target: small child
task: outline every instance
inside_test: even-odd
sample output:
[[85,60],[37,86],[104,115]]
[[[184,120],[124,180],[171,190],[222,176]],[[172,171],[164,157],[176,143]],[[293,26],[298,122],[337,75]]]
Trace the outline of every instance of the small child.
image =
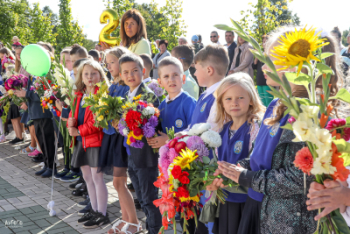
[[148,143],[154,148],[159,148],[164,145],[168,139],[166,132],[166,128],[170,129],[170,128],[174,127],[175,133],[187,129],[191,121],[192,115],[196,105],[196,100],[191,96],[187,92],[183,91],[182,87],[185,82],[186,77],[183,71],[181,62],[177,59],[169,56],[163,59],[162,59],[158,66],[158,73],[159,77],[158,80],[159,84],[164,87],[168,94],[165,100],[161,103],[159,107],[160,113],[160,118],[162,122],[162,131],[159,137],[152,138],[148,139]]
[[100,54],[97,50],[93,49],[91,49],[88,53],[88,55],[92,56],[92,57],[96,62],[100,63]]
[[151,81],[152,78],[151,78],[150,74],[153,67],[153,62],[151,58],[148,54],[141,54],[140,56],[143,61],[145,70],[144,78],[143,79],[143,83],[147,83]]
[[[70,54],[71,49],[72,48],[69,47],[65,48],[61,51],[60,56],[60,64],[65,65],[65,67],[70,73],[73,69],[73,63],[71,59]],[[64,58],[64,62],[63,60]]]
[[[259,130],[259,125],[255,121],[259,118],[257,114],[262,114],[265,110],[255,89],[252,79],[245,73],[236,73],[225,78],[221,83],[216,92],[217,113],[216,118],[217,128],[220,132],[223,144],[218,149],[218,160],[236,164],[240,160],[247,158],[252,148],[252,143],[255,139]],[[228,192],[228,196],[224,204],[220,204],[219,216],[214,223],[214,233],[223,234],[229,233],[232,234],[237,234],[240,221],[242,217],[242,212],[247,198],[247,194],[232,193]],[[215,180],[210,186],[207,186],[207,190],[212,191],[219,188]]]
[[199,94],[199,87],[197,83],[193,78],[190,73],[189,69],[192,63],[193,63],[194,53],[192,48],[188,45],[181,45],[173,48],[172,53],[171,51],[172,56],[178,59],[179,59],[183,66],[184,74],[186,75],[186,79],[184,84],[183,87],[184,91],[188,92],[195,100],[198,100]]
[[91,60],[88,60],[79,66],[78,73],[76,77],[76,99],[75,97],[76,107],[74,115],[73,117],[71,111],[67,124],[69,134],[76,138],[71,164],[75,169],[80,167],[86,184],[92,208],[89,212],[85,213],[78,221],[78,223],[84,223],[83,228],[95,228],[110,223],[107,211],[107,205],[108,193],[106,185],[103,178],[103,173],[98,172],[99,151],[102,143],[103,135],[102,129],[94,127],[94,117],[89,107],[83,107],[84,103],[84,98],[92,93],[94,94],[99,90],[97,83],[107,79],[99,63]]
[[[153,203],[154,200],[158,199],[158,189],[152,184],[157,180],[158,174],[158,156],[147,142],[145,138],[143,138],[144,145],[142,149],[139,148],[129,147],[128,168],[129,175],[135,189],[136,194],[142,208],[146,215],[146,224],[150,234],[157,234],[162,225],[162,218],[159,209],[157,209]],[[145,71],[142,60],[139,56],[132,54],[125,54],[119,59],[120,73],[121,78],[130,89],[125,96],[131,101],[135,97],[139,95],[147,96],[147,100],[155,100],[152,102],[155,107],[159,107],[159,101],[156,95],[142,82],[143,74]],[[129,225],[123,230],[124,234],[129,232],[134,233],[142,230],[141,222],[137,224],[133,223],[128,223]]]
[[[72,62],[73,66],[77,60],[83,59],[87,59],[88,58],[88,54],[87,50],[83,47],[77,44],[74,44],[71,49],[70,54],[70,58]],[[73,72],[71,72],[71,76],[73,80],[75,80],[75,76]]]

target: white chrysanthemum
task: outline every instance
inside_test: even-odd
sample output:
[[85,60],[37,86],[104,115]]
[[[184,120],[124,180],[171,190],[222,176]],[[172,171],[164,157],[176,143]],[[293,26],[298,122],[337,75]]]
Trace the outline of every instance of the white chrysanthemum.
[[189,138],[190,137],[185,137],[180,139],[179,138],[178,142],[185,142],[186,143]]
[[211,127],[211,125],[207,123],[198,123],[200,124],[196,124],[192,126],[188,133],[188,135],[199,135],[206,131],[208,131]]
[[336,168],[331,165],[331,156],[324,156],[322,157],[317,157],[313,164],[313,169],[312,167],[311,173],[315,175],[326,174],[330,175],[336,172]]
[[311,106],[301,105],[300,108],[302,109],[302,113],[303,113],[309,118],[313,119],[315,123],[317,122],[318,118],[319,110],[319,106]]
[[145,108],[142,110],[142,115],[146,116],[151,115],[153,115],[155,112],[154,108],[149,106]]
[[127,136],[129,133],[129,132],[125,127],[123,130],[123,135]]
[[328,152],[331,150],[332,144],[332,137],[328,130],[326,129],[322,129],[319,128],[315,129],[315,132],[311,133],[315,136],[310,141],[316,145],[321,151],[325,151]]
[[295,142],[307,141],[311,141],[311,143],[314,136],[316,127],[317,126],[313,123],[312,119],[308,118],[308,117],[305,113],[301,113],[298,118],[293,124],[293,131],[296,137],[296,138],[292,140]]
[[209,130],[205,132],[201,135],[201,138],[209,147],[214,148],[221,146],[222,142],[222,140],[219,134],[219,133],[216,132],[212,130]]
[[7,93],[6,89],[2,86],[0,86],[0,91],[2,94],[6,94]]

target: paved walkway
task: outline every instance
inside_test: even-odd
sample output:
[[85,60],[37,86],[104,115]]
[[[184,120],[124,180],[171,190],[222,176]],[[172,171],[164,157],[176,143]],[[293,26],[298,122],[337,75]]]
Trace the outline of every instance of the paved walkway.
[[[33,163],[28,156],[19,154],[19,150],[12,146],[6,143],[0,143],[0,234],[41,234],[45,233],[52,234],[68,234],[85,233],[94,234],[107,233],[111,226],[117,219],[121,217],[121,213],[118,195],[113,186],[111,176],[105,176],[105,181],[109,192],[108,201],[108,211],[112,224],[94,229],[85,229],[76,221],[81,217],[77,213],[81,208],[77,207],[76,202],[84,201],[82,197],[74,197],[68,187],[70,183],[64,183],[55,179],[54,188],[54,197],[56,216],[51,217],[46,207],[51,198],[50,194],[51,190],[51,179],[46,179],[33,175],[36,171],[40,170],[39,164]],[[139,219],[143,222],[145,228],[145,214],[139,209],[137,213]],[[57,155],[62,166],[63,164],[63,157],[61,154]],[[177,223],[177,229],[181,234],[181,227]],[[166,233],[174,233],[171,227]],[[24,147],[26,144],[19,145]]]

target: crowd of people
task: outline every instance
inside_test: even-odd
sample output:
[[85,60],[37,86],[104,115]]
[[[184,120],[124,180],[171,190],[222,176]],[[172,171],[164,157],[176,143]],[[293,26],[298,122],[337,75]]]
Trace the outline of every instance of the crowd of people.
[[[252,234],[283,233],[315,233],[318,218],[340,207],[350,226],[350,217],[346,216],[346,206],[350,206],[347,196],[350,192],[348,184],[330,180],[323,185],[316,184],[312,175],[306,176],[307,186],[311,188],[308,196],[304,192],[304,175],[293,163],[297,151],[304,147],[303,143],[293,142],[294,136],[293,131],[281,129],[289,117],[283,115],[285,106],[268,92],[271,86],[279,88],[279,84],[263,73],[270,69],[255,57],[250,50],[252,46],[239,36],[235,43],[235,32],[225,31],[225,46],[220,43],[218,32],[214,31],[210,34],[211,44],[203,46],[201,35],[192,35],[190,44],[185,37],[179,37],[177,46],[168,51],[167,38],[156,40],[158,54],[152,54],[144,18],[136,9],[126,11],[121,20],[120,34],[123,45],[112,47],[105,43],[97,44],[95,49],[88,51],[78,43],[65,48],[60,52],[60,60],[75,83],[76,104],[74,112],[57,99],[55,106],[62,113],[61,117],[53,116],[49,109],[42,109],[38,95],[30,88],[35,78],[21,66],[21,53],[24,47],[17,36],[13,37],[12,49],[0,44],[0,59],[9,65],[0,67],[2,76],[0,83],[15,73],[30,77],[26,90],[16,90],[14,95],[27,98],[21,106],[10,103],[5,123],[0,119],[0,141],[15,145],[27,140],[26,128],[30,134],[30,144],[19,152],[32,158],[33,162],[44,162],[44,167],[34,174],[49,179],[53,174],[55,179],[68,182],[74,196],[82,196],[86,199],[78,204],[83,209],[77,213],[83,216],[77,221],[87,228],[93,228],[110,223],[107,211],[108,190],[103,178],[104,174],[113,175],[113,184],[118,194],[122,216],[107,233],[138,233],[144,231],[135,210],[140,207],[146,215],[146,228],[150,234],[157,234],[162,225],[162,218],[159,210],[152,202],[158,198],[158,190],[153,184],[159,175],[158,166],[158,155],[154,150],[164,145],[169,140],[165,130],[173,127],[177,136],[185,135],[193,124],[208,122],[221,135],[223,144],[218,148],[219,172],[248,189],[246,193],[228,193],[227,202],[222,205],[214,222],[196,224],[190,219],[188,229],[191,234],[217,233],[221,234],[248,233]],[[93,114],[89,107],[84,107],[84,97],[97,92],[99,88],[96,84],[103,81],[109,84],[109,96],[123,97],[131,101],[139,95],[155,96],[153,105],[160,110],[161,127],[157,138],[143,139],[144,147],[140,149],[126,145],[123,136],[117,131],[118,127],[111,122],[107,130],[95,127]],[[322,33],[322,37],[330,44],[323,49],[336,54],[326,62],[335,71],[330,82],[335,95],[339,87],[347,83],[346,78],[350,64],[350,47],[341,46],[341,32],[336,27],[331,33]],[[60,118],[67,124],[69,135],[77,139],[72,153],[62,150],[64,157],[64,168],[57,172],[55,161],[55,137],[58,137],[59,146],[63,148],[67,143],[54,121]],[[274,61],[271,50],[280,43],[277,39],[294,28],[282,28],[262,37],[264,52]],[[158,99],[146,84],[155,78],[167,93],[165,100],[160,103]],[[308,97],[304,87],[292,85],[294,95],[301,98]],[[37,42],[53,57],[55,53],[54,47],[47,42]],[[222,186],[222,179],[216,179],[206,190],[213,191]],[[280,79],[290,67],[277,71]],[[316,217],[318,208],[326,208],[324,212]],[[237,141],[243,142],[238,152],[235,147]],[[134,200],[130,191],[135,191],[138,197]],[[13,132],[9,133],[8,123],[12,124]],[[128,175],[133,183],[127,184]],[[177,215],[177,220],[182,224],[181,218]],[[350,45],[350,33],[347,38]],[[203,196],[202,205],[206,204]]]

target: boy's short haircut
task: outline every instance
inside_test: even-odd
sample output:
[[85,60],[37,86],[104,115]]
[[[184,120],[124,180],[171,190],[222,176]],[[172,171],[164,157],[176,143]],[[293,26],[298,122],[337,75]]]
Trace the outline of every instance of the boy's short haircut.
[[227,51],[223,46],[215,44],[212,45],[208,45],[206,46],[195,55],[194,60],[195,63],[201,63],[202,67],[204,65],[208,65],[214,67],[218,74],[224,77],[228,69],[229,63],[229,57]]
[[185,65],[189,67],[193,62],[194,56],[194,52],[191,46],[187,45],[181,45],[177,46],[172,49],[172,54],[173,52],[174,56],[181,59]]
[[153,62],[151,57],[147,54],[141,54],[140,56],[143,61],[144,67],[148,69],[148,70],[152,70],[153,66]]
[[171,56],[167,56],[160,61],[158,65],[158,74],[160,79],[161,77],[161,69],[166,66],[173,65],[177,67],[178,67],[182,74],[184,73],[182,64],[181,63],[177,58]]
[[74,44],[71,48],[70,55],[75,55],[75,54],[79,56],[79,57],[86,58],[88,57],[88,53],[86,49],[78,44]]
[[89,59],[85,58],[84,59],[80,59],[76,61],[73,65],[73,68],[77,68],[78,67],[83,63]]
[[211,34],[216,33],[214,34],[218,35],[218,32],[216,31],[212,31]]
[[88,53],[89,55],[93,57],[93,59],[99,61],[100,57],[100,55],[98,51],[94,49],[91,49]]
[[121,73],[121,65],[127,62],[135,62],[142,70],[144,67],[143,61],[140,56],[137,55],[132,53],[127,53],[129,54],[125,54],[120,57],[119,62],[119,68]]

